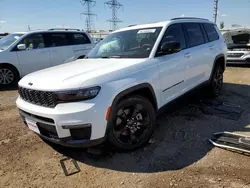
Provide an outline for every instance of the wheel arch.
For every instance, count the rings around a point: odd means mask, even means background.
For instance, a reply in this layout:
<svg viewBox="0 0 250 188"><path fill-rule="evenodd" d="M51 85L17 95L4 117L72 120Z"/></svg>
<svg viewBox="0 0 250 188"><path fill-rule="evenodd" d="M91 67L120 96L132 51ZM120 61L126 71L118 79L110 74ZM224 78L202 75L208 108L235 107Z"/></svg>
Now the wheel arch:
<svg viewBox="0 0 250 188"><path fill-rule="evenodd" d="M217 55L214 61L212 70L210 74L210 79L208 80L211 80L215 67L219 64L223 69L223 71L225 71L226 65L226 59L224 54L221 54Z"/></svg>
<svg viewBox="0 0 250 188"><path fill-rule="evenodd" d="M12 68L16 71L18 78L19 80L20 78L20 73L16 66L12 65L14 64L6 63L0 63L0 67L3 66L11 67Z"/></svg>
<svg viewBox="0 0 250 188"><path fill-rule="evenodd" d="M139 84L126 89L122 91L118 94L117 94L112 103L111 107L114 107L120 100L130 96L133 95L139 95L146 98L151 102L157 112L158 108L158 107L156 95L154 90L152 86L148 83L141 83L143 84Z"/></svg>

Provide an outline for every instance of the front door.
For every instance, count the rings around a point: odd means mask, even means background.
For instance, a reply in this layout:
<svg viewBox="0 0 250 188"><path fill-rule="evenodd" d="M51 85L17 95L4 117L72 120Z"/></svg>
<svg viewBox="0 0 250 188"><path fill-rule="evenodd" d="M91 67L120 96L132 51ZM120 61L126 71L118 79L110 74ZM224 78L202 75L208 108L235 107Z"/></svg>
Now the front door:
<svg viewBox="0 0 250 188"><path fill-rule="evenodd" d="M51 66L49 56L49 51L45 44L43 34L31 34L23 39L19 44L25 44L26 48L27 49L21 51L16 48L15 47L17 55L21 71L21 75L25 75L33 72L36 71L47 68Z"/></svg>
<svg viewBox="0 0 250 188"><path fill-rule="evenodd" d="M162 94L161 101L162 105L163 105L177 97L181 95L185 90L187 86L186 81L187 75L188 73L186 68L187 64L187 63L185 56L186 52L187 54L185 36L181 24L173 24L167 29L159 46L159 48L156 54L156 59L159 67L160 73L161 86ZM157 54L160 54L161 50L160 49L161 45L165 42L172 42L170 41L180 42L180 45L181 51L174 53L171 54L158 56Z"/></svg>

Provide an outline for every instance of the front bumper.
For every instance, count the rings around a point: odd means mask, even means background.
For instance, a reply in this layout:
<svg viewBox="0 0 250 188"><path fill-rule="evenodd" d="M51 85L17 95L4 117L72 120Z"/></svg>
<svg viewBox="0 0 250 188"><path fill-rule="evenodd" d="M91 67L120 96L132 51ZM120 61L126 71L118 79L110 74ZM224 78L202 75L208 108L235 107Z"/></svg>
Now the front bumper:
<svg viewBox="0 0 250 188"><path fill-rule="evenodd" d="M105 119L105 115L106 109L105 105L101 104L96 107L95 103L85 102L80 102L59 104L54 108L48 108L32 104L27 102L23 100L19 97L16 102L19 109L20 114L25 124L26 123L26 119L35 122L39 130L39 135L44 139L51 142L65 146L74 147L90 147L99 144L105 140L106 126L107 123Z"/></svg>

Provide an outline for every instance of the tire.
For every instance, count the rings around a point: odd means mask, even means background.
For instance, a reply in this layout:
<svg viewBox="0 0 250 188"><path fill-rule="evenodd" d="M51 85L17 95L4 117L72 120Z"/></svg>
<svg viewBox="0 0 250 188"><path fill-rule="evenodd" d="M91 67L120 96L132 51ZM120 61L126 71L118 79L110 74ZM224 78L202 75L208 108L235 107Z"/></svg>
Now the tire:
<svg viewBox="0 0 250 188"><path fill-rule="evenodd" d="M16 69L11 66L7 65L0 65L0 88L6 88L10 86L16 86L19 79L19 75Z"/></svg>
<svg viewBox="0 0 250 188"><path fill-rule="evenodd" d="M117 104L114 109L110 116L108 124L108 131L107 135L109 143L117 149L124 151L129 151L134 150L144 145L148 142L154 131L155 127L155 121L156 117L155 110L152 104L146 98L139 96L131 96L131 97L123 99ZM134 120L132 119L134 116Z"/></svg>
<svg viewBox="0 0 250 188"><path fill-rule="evenodd" d="M217 97L220 93L223 85L223 72L224 72L221 66L220 65L216 65L213 71L212 76L209 83L208 88L208 92L209 96L213 97Z"/></svg>

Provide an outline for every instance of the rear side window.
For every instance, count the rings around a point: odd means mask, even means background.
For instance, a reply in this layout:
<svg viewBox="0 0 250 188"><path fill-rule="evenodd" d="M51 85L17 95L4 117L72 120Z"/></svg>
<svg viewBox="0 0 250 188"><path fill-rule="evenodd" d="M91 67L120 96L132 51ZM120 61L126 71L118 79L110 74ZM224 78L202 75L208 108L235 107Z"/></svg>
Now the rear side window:
<svg viewBox="0 0 250 188"><path fill-rule="evenodd" d="M70 44L69 42L67 33L50 33L48 34L49 38L49 47L55 47L66 46Z"/></svg>
<svg viewBox="0 0 250 188"><path fill-rule="evenodd" d="M213 24L209 24L205 23L207 24L203 24L204 27L208 37L208 40L211 42L219 39L219 36L216 30L214 25Z"/></svg>
<svg viewBox="0 0 250 188"><path fill-rule="evenodd" d="M202 32L201 27L199 23L185 23L184 26L186 30L189 44L189 47L192 47L203 44L205 43L205 39Z"/></svg>
<svg viewBox="0 0 250 188"><path fill-rule="evenodd" d="M90 44L91 42L87 35L83 33L76 33L72 34L73 45L86 44Z"/></svg>

